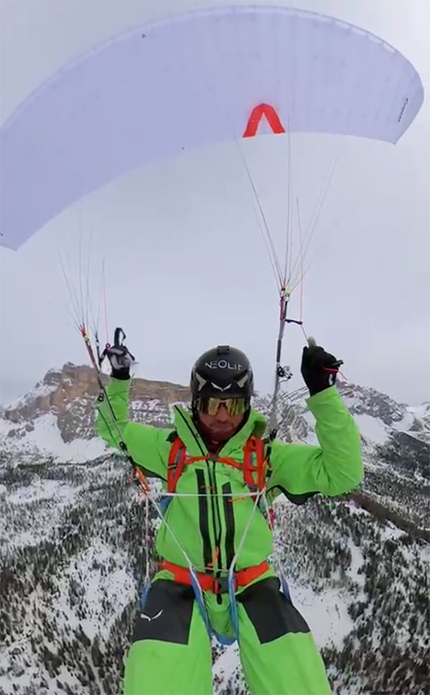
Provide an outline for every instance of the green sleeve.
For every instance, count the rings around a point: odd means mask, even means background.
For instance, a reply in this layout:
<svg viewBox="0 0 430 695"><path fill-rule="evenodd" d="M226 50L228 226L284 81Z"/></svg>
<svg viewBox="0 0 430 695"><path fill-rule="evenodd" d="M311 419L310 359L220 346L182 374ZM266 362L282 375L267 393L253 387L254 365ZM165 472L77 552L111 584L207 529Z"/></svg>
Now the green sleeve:
<svg viewBox="0 0 430 695"><path fill-rule="evenodd" d="M134 462L143 468L147 473L163 479L167 479L167 463L170 446L167 439L169 431L154 426L131 422L128 417L129 407L129 396L131 380L120 380L111 378L106 390L107 397L116 419L113 419L109 406L103 401L97 404L96 428L98 433L109 445L120 449L120 442L121 438Z"/></svg>
<svg viewBox="0 0 430 695"><path fill-rule="evenodd" d="M320 446L309 445L297 443L288 444L277 440L273 442L271 461L273 470L269 485L270 489L278 487L294 496L318 492L328 496L335 496L348 492L360 484L364 475L364 470L361 452L361 441L358 427L353 418L346 408L335 386L333 386L307 399L307 403L316 420L316 433Z"/></svg>

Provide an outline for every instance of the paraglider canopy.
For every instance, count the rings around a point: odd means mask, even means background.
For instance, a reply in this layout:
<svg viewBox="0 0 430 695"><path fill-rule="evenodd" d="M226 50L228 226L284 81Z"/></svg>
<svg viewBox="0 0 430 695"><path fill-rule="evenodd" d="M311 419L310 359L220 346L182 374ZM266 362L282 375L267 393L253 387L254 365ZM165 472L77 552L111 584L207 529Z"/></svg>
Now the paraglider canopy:
<svg viewBox="0 0 430 695"><path fill-rule="evenodd" d="M372 34L336 19L294 9L266 6L223 8L174 16L136 29L112 39L67 64L24 101L1 129L0 245L16 249L47 222L77 200L131 170L157 159L171 157L203 145L262 133L315 132L357 136L395 143L410 125L423 102L423 88L416 70L399 52Z"/></svg>

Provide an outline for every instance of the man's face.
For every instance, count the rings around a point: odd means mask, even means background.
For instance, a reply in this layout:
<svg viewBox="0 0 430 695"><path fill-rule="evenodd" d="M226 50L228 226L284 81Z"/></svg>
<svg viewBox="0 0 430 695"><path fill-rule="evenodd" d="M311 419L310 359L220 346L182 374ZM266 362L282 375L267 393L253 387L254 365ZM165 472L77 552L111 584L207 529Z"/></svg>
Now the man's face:
<svg viewBox="0 0 430 695"><path fill-rule="evenodd" d="M245 415L243 413L239 413L230 415L226 406L221 401L215 414L210 414L199 411L198 416L209 437L215 442L221 443L228 440L239 428L244 419Z"/></svg>

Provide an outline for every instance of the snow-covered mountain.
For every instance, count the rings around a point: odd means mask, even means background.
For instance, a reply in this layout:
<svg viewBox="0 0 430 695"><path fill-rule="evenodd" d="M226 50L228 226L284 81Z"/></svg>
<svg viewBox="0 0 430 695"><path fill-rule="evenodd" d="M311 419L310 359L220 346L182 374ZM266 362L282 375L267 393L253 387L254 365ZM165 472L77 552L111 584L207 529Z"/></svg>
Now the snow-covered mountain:
<svg viewBox="0 0 430 695"><path fill-rule="evenodd" d="M145 568L145 509L130 482L128 465L94 436L94 409L99 388L92 369L68 364L59 370L51 370L33 391L0 412L0 542L1 564L0 646L0 693L23 695L95 695L119 693L123 654L130 636L137 592ZM293 600L307 618L326 661L335 693L345 695L386 693L424 695L428 675L429 649L426 563L429 559L429 503L430 403L412 409L374 390L351 384L339 384L340 391L361 430L366 470L365 481L355 493L338 499L315 498L299 508L282 499L277 506L276 552L289 580ZM186 386L135 379L132 390L131 417L163 427L169 423L173 403L189 401ZM316 442L313 419L306 406L304 391L281 398L279 436L289 441ZM227 649L214 644L214 692L218 695L244 695L247 691L241 677L236 646ZM266 412L270 398L257 395L254 405Z"/></svg>

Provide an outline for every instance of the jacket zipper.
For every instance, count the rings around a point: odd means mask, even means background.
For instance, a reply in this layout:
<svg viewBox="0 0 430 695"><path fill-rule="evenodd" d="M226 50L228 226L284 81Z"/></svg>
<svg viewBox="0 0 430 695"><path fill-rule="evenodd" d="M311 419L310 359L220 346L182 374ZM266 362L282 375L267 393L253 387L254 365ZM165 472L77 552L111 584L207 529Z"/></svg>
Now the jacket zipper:
<svg viewBox="0 0 430 695"><path fill-rule="evenodd" d="M208 499L206 487L205 475L203 470L196 470L197 481L199 512L199 526L203 544L203 553L204 567L207 568L212 564L212 552L209 525L209 520Z"/></svg>
<svg viewBox="0 0 430 695"><path fill-rule="evenodd" d="M233 561L235 553L234 545L235 529L235 520L232 499L232 490L230 482L222 485L224 513L226 522L226 536L225 540L226 562L227 567L230 567Z"/></svg>
<svg viewBox="0 0 430 695"><path fill-rule="evenodd" d="M223 567L221 546L222 528L221 519L218 502L217 494L218 494L215 471L216 461L214 457L211 461L207 461L208 470L209 474L211 503L215 542L215 552L213 560L213 564L216 565L216 570L214 566L214 574L215 578L219 578ZM217 602L222 604L222 598L220 594L217 594ZM210 465L212 462L212 468Z"/></svg>

